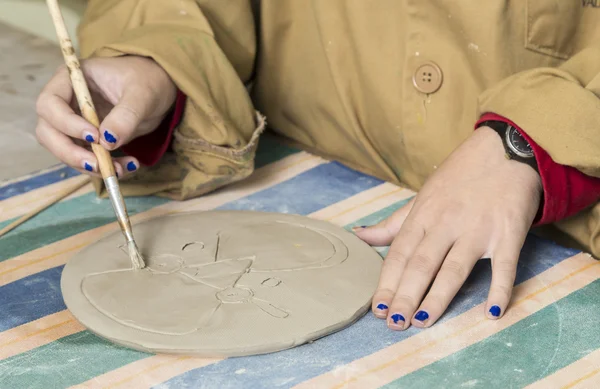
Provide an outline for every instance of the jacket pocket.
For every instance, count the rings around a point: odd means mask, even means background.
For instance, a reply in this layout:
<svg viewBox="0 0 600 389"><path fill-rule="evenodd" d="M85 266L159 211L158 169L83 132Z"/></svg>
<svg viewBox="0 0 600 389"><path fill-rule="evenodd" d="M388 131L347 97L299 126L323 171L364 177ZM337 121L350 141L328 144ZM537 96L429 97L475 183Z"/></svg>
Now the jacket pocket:
<svg viewBox="0 0 600 389"><path fill-rule="evenodd" d="M527 0L526 13L526 36L525 47L534 51L562 59L567 59L573 55L575 45L574 40L581 17L583 5L581 0Z"/></svg>

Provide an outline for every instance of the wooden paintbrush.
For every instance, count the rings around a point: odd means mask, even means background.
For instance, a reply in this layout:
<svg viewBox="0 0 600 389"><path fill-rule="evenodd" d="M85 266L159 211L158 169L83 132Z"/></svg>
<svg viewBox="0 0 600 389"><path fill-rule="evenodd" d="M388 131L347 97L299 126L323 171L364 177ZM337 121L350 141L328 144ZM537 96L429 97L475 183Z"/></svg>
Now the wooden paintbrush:
<svg viewBox="0 0 600 389"><path fill-rule="evenodd" d="M83 117L96 127L100 127L99 120L86 82L63 19L57 0L46 0L54 24L64 59L69 71L71 82ZM145 264L134 239L131 225L123 197L121 193L110 153L103 147L96 143L91 143L92 149L98 160L100 171L106 186L113 208L122 231L126 239L130 258L134 268L139 269L143 268Z"/></svg>
<svg viewBox="0 0 600 389"><path fill-rule="evenodd" d="M49 199L44 199L44 202L29 212L0 230L0 237L6 234L46 209L66 197L72 194L84 186L90 183L90 178L86 176L77 179L75 184L69 187L60 190L54 193L54 196Z"/></svg>

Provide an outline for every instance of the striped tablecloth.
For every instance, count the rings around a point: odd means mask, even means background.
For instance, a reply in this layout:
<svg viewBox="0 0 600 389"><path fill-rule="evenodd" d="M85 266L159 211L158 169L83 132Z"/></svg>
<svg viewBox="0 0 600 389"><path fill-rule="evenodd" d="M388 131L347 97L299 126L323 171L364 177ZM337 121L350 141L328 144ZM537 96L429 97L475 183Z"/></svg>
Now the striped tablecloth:
<svg viewBox="0 0 600 389"><path fill-rule="evenodd" d="M501 321L487 321L482 313L491 275L489 262L481 261L441 321L429 330L389 331L381 321L368 314L349 328L309 344L282 352L259 356L225 359L214 359L148 354L116 346L90 333L75 320L65 307L59 285L62 268L74 253L107 233L118 229L106 200L98 200L89 185L0 239L0 388L54 388L77 387L102 388L366 388L572 388L600 388L600 263L587 255L530 235L522 253L513 303ZM317 157L282 146L267 137L261 142L256 171L249 179L201 198L185 202L173 202L155 197L131 198L126 202L135 222L171 213L213 209L244 209L300 214L329 221L348 229L356 225L369 225L385 218L411 198L414 193ZM83 178L68 168L59 167L0 187L0 228L33 207L52 193Z"/></svg>

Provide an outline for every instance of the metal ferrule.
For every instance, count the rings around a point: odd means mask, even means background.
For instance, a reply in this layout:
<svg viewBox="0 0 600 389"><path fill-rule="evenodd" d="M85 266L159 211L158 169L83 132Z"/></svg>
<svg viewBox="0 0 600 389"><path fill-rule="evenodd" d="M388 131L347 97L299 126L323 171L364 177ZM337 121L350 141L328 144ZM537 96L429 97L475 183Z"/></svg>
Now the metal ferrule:
<svg viewBox="0 0 600 389"><path fill-rule="evenodd" d="M134 241L131 225L127 216L127 212L124 199L120 191L118 181L114 175L104 180L107 190L110 199L115 213L120 226L128 242Z"/></svg>

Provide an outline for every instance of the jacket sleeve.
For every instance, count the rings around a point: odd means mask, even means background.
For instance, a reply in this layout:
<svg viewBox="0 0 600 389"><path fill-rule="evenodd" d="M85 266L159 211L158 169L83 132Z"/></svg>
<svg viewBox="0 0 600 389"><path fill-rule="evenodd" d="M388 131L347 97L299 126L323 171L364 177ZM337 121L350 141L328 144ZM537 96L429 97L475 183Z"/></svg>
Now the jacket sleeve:
<svg viewBox="0 0 600 389"><path fill-rule="evenodd" d="M570 59L557 68L537 68L515 74L482 94L479 100L479 114L492 112L507 118L516 123L542 148L548 153L554 162L575 168L589 176L600 177L600 47L591 47L580 51Z"/></svg>
<svg viewBox="0 0 600 389"><path fill-rule="evenodd" d="M249 81L252 75L256 49L254 19L250 0L225 1L221 0L90 0L78 32L82 57L110 57L128 55L137 55L153 58L168 73L182 94L186 96L184 108L180 123L173 133L172 153L167 153L156 166L141 168L137 175L123 181L121 187L124 195L144 195L155 194L179 200L201 195L224 185L243 179L252 173L258 138L265 125L264 118L254 109L244 84ZM97 179L96 184L99 195L106 195L102 183Z"/></svg>

